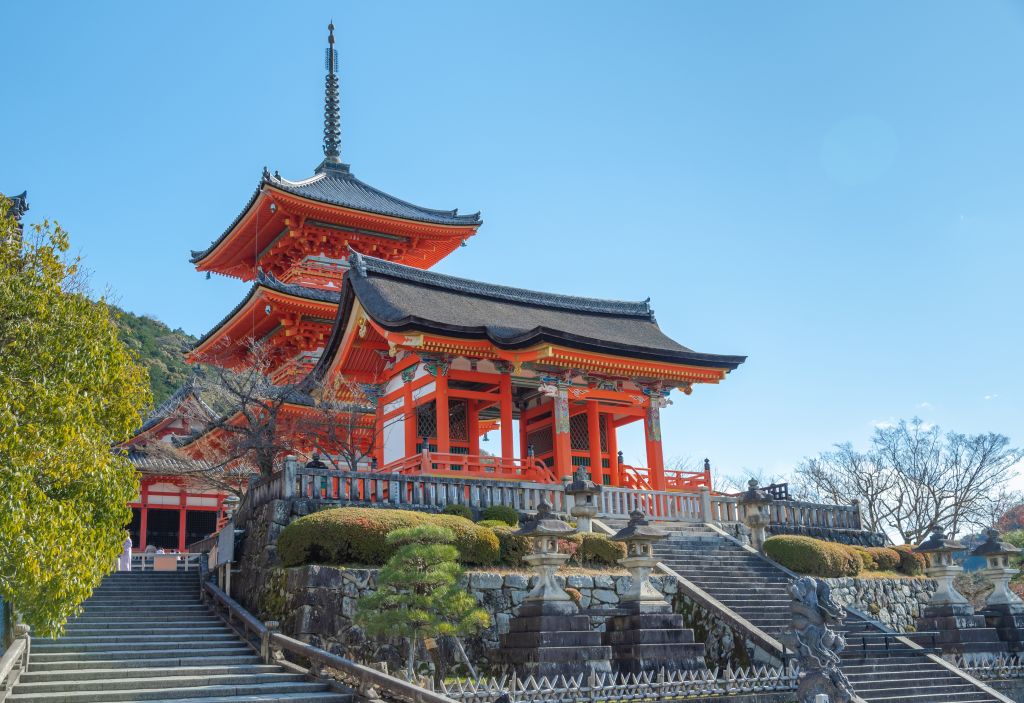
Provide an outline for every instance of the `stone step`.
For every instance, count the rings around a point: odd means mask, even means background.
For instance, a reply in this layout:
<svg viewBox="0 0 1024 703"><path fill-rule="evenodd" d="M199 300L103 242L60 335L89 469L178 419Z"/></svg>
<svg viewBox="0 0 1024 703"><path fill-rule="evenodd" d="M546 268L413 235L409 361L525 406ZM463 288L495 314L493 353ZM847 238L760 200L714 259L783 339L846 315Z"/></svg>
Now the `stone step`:
<svg viewBox="0 0 1024 703"><path fill-rule="evenodd" d="M211 615L203 618L190 618L186 620L137 620L133 619L125 620L99 619L92 621L69 621L65 628L65 633L79 632L83 630L96 631L141 630L147 631L179 628L188 629L219 626L223 626L223 621L215 616Z"/></svg>
<svg viewBox="0 0 1024 703"><path fill-rule="evenodd" d="M171 666L125 667L116 666L75 669L55 669L47 671L37 671L34 667L20 676L20 684L36 683L43 681L76 681L99 680L111 678L142 678L176 676L210 676L230 674L251 674L270 673L280 671L280 667L274 665L256 664L246 664L224 665Z"/></svg>
<svg viewBox="0 0 1024 703"><path fill-rule="evenodd" d="M135 677L122 677L118 676L101 679L50 680L23 684L19 683L13 691L17 694L68 693L82 693L94 691L121 691L125 690L173 688L261 684L291 683L304 681L304 677L298 674L274 671L261 673L237 672L209 675L190 675L178 672L161 676Z"/></svg>
<svg viewBox="0 0 1024 703"><path fill-rule="evenodd" d="M37 661L33 656L31 664L31 672L48 672L74 670L116 669L120 670L158 668L167 667L255 665L262 661L250 648L246 647L232 655L214 654L195 657L181 657L179 652L177 656L153 658L142 657L131 659L108 659L98 658L88 659Z"/></svg>
<svg viewBox="0 0 1024 703"><path fill-rule="evenodd" d="M214 615L208 611L204 613L197 612L184 617L180 617L158 613L149 613L135 617L122 615L118 617L113 614L80 615L68 621L69 626L87 624L91 626L95 624L108 624L112 626L116 626L136 624L141 625L157 625L171 623L205 621L221 621Z"/></svg>
<svg viewBox="0 0 1024 703"><path fill-rule="evenodd" d="M172 632L149 631L149 632L138 631L125 634L115 634L108 632L97 634L74 634L55 639L43 639L33 640L33 648L40 647L47 647L51 645L84 645L101 644L108 645L132 643L189 643L200 639L205 642L237 641L237 634L223 626L219 628L205 628L194 630L183 629ZM59 651L55 649L48 651Z"/></svg>
<svg viewBox="0 0 1024 703"><path fill-rule="evenodd" d="M191 649L175 648L141 650L136 648L86 652L53 652L37 651L34 646L31 656L32 662L75 661L88 661L174 658L178 659L189 658L248 655L254 650L238 641L238 644L222 645L207 648L196 646Z"/></svg>
<svg viewBox="0 0 1024 703"><path fill-rule="evenodd" d="M176 637L169 640L149 640L133 638L126 642L112 641L84 642L85 643L41 642L32 646L32 654L69 653L88 653L114 651L129 649L139 652L158 650L166 651L183 649L197 651L211 649L238 643L237 637L219 635L213 638L205 638L201 639Z"/></svg>
<svg viewBox="0 0 1024 703"><path fill-rule="evenodd" d="M6 699L11 703L114 703L139 701L193 699L206 699L217 697L246 696L245 700L258 700L262 702L267 699L254 697L281 694L311 694L329 691L326 683L293 682L198 686L196 687L136 688L125 690L94 690L96 691L14 694Z"/></svg>

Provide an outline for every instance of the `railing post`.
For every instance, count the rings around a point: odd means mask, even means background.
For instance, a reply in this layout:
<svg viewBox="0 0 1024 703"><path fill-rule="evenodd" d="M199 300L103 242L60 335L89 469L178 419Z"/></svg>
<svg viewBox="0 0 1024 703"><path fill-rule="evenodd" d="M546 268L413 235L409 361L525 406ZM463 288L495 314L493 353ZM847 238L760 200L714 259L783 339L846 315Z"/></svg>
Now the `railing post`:
<svg viewBox="0 0 1024 703"><path fill-rule="evenodd" d="M264 623L266 630L262 633L261 638L260 652L261 658L264 664L269 664L273 663L273 657L271 647L271 638L273 633L279 629L280 625L279 621L265 621Z"/></svg>
<svg viewBox="0 0 1024 703"><path fill-rule="evenodd" d="M706 523L713 522L712 515L712 508L710 492L710 488L707 486L700 486L699 491L700 495L701 515L702 521Z"/></svg>
<svg viewBox="0 0 1024 703"><path fill-rule="evenodd" d="M284 469L282 479L284 483L281 492L282 497L286 499L294 497L295 491L296 476L298 464L297 458L293 455L289 455L285 458Z"/></svg>

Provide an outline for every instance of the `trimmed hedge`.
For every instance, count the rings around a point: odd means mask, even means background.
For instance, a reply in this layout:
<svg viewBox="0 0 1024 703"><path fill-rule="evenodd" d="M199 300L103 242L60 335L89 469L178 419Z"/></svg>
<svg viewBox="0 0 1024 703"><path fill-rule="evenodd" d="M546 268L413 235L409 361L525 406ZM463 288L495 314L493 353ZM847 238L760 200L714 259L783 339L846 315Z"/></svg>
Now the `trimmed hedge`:
<svg viewBox="0 0 1024 703"><path fill-rule="evenodd" d="M524 567L523 557L530 553L532 547L529 538L515 534L515 530L506 524L490 527L496 536L500 546L500 553L499 560L501 565L512 567Z"/></svg>
<svg viewBox="0 0 1024 703"><path fill-rule="evenodd" d="M581 537L581 543L578 556L583 565L602 565L613 566L617 565L619 560L626 556L626 547L623 543L610 540L606 535L593 533L583 533Z"/></svg>
<svg viewBox="0 0 1024 703"><path fill-rule="evenodd" d="M858 554L844 545L827 542L803 536L791 535L779 535L768 538L764 544L764 550L766 555L788 568L799 573L822 577L834 577L855 576L863 569L863 562Z"/></svg>
<svg viewBox="0 0 1024 703"><path fill-rule="evenodd" d="M900 554L895 549L884 547L871 547L866 549L871 555L876 566L876 570L883 571L893 571L897 570L901 562Z"/></svg>
<svg viewBox="0 0 1024 703"><path fill-rule="evenodd" d="M511 527L506 523L499 520L481 520L476 523L478 526L490 528L506 528Z"/></svg>
<svg viewBox="0 0 1024 703"><path fill-rule="evenodd" d="M434 525L450 529L455 535L454 545L460 554L460 562L471 565L491 565L498 561L500 554L500 540L493 531L456 515L436 515L402 510L346 507L326 510L299 518L285 528L278 541L277 550L283 566L288 567L314 563L338 564L353 563L376 565L384 564L396 549L385 541L386 535L392 530L423 525Z"/></svg>
<svg viewBox="0 0 1024 703"><path fill-rule="evenodd" d="M912 545L901 545L893 548L899 558L899 565L898 570L902 573L912 576L918 576L923 574L927 566L927 560L924 555L913 551Z"/></svg>
<svg viewBox="0 0 1024 703"><path fill-rule="evenodd" d="M467 506L458 504L450 504L443 509L442 513L446 515L455 515L471 521L473 520L473 514L472 509Z"/></svg>
<svg viewBox="0 0 1024 703"><path fill-rule="evenodd" d="M514 527L519 524L519 514L515 509L508 506L500 505L494 505L486 508L482 511L482 520L492 521L497 520Z"/></svg>

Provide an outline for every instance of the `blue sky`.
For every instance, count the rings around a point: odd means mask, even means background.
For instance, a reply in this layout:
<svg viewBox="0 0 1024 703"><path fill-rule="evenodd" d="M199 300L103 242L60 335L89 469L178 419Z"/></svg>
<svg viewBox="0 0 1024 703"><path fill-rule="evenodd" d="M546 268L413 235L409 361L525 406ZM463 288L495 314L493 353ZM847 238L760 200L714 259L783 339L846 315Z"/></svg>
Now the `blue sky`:
<svg viewBox="0 0 1024 703"><path fill-rule="evenodd" d="M0 192L30 191L31 218L54 217L69 229L99 288L110 286L122 306L200 335L218 321L247 291L246 283L195 273L187 255L217 237L248 200L265 165L291 179L308 176L321 159L324 26L334 18L341 66L343 158L361 179L426 207L482 210L485 223L478 236L437 268L443 272L545 290L652 302L664 331L699 351L749 355L749 361L719 386L701 386L663 413L667 456L711 457L719 470L781 472L837 441L865 443L875 424L915 415L953 430L1002 432L1024 443L1020 270L1024 246L1024 3L990 2L589 2L14 3L3 10L8 30L0 47L7 100L1 114ZM628 461L643 463L640 436L633 432L624 441Z"/></svg>

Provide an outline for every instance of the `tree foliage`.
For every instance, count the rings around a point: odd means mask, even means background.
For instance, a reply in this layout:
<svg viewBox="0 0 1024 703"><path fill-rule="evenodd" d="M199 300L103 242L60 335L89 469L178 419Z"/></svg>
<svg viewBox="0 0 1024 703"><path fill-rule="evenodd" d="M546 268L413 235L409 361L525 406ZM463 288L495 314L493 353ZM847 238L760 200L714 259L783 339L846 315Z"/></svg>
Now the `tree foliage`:
<svg viewBox="0 0 1024 703"><path fill-rule="evenodd" d="M9 202L0 197L0 593L36 631L55 633L116 562L130 517L128 503L136 497L138 485L132 465L111 451L112 445L129 437L151 399L146 373L118 338L118 329L105 302L89 299L77 261L65 259L69 237L58 225L45 222L22 232L17 222L8 215Z"/></svg>
<svg viewBox="0 0 1024 703"><path fill-rule="evenodd" d="M932 530L939 527L954 535L966 529L990 527L1010 505L1022 501L1007 488L1024 451L1011 447L1007 436L994 433L971 435L942 431L916 418L890 427L877 428L868 451L859 452L849 444L836 445L833 450L804 461L795 470L803 497L837 503L860 501L863 522L867 529L882 532L894 531L907 543L917 544Z"/></svg>
<svg viewBox="0 0 1024 703"><path fill-rule="evenodd" d="M426 638L448 635L455 636L467 634L489 625L489 615L478 606L474 597L457 585L463 572L457 564L458 552L452 544L456 537L450 529L428 525L394 530L387 535L387 543L399 548L380 571L377 591L360 599L357 605L357 622L372 636L405 638L407 646L407 673L411 679L415 675L417 646Z"/></svg>

